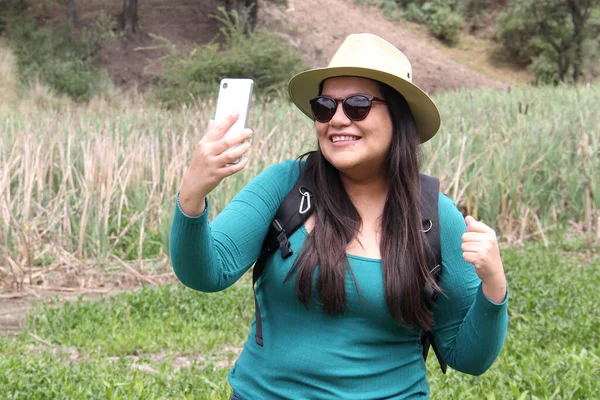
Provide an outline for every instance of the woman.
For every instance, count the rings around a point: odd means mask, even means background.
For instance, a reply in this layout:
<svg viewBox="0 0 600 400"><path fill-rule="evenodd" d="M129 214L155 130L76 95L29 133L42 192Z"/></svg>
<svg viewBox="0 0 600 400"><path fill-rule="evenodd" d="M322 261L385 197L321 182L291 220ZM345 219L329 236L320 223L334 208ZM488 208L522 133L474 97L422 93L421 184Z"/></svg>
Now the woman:
<svg viewBox="0 0 600 400"><path fill-rule="evenodd" d="M435 342L446 363L453 368L471 374L481 374L493 363L503 345L507 326L507 285L494 231L471 217L464 219L451 200L439 194L439 225L443 264L438 287L427 269L419 206L419 145L437 133L440 119L437 109L429 97L412 83L411 63L393 45L374 35L358 34L347 37L327 68L306 71L292 78L289 85L290 97L301 110L314 119L318 141L317 162L311 179L318 190L314 214L289 239L293 249L303 249L289 258L271 257L255 288L262 315L264 347L254 341L255 323L240 357L228 376L236 399L387 399L428 398L429 391L419 338L421 329L433 329ZM256 262L265 235L283 198L299 177L298 161L288 161L271 167L250 182L209 225L206 215L207 196L222 179L244 168L245 161L233 166L226 165L248 151L249 129L225 140L219 139L236 118L232 115L227 122L210 127L196 149L180 189L171 234L171 255L175 273L185 285L201 291L221 291L236 282ZM424 288L429 284L441 291L433 308L428 307Z"/></svg>

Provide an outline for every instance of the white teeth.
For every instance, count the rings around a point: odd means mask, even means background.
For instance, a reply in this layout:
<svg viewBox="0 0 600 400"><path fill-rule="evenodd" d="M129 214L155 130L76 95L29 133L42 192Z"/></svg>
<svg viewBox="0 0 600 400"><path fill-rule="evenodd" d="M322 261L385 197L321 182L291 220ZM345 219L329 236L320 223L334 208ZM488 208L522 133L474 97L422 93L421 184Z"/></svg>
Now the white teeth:
<svg viewBox="0 0 600 400"><path fill-rule="evenodd" d="M334 136L330 139L333 143L341 141L354 141L359 139L359 138L352 136Z"/></svg>

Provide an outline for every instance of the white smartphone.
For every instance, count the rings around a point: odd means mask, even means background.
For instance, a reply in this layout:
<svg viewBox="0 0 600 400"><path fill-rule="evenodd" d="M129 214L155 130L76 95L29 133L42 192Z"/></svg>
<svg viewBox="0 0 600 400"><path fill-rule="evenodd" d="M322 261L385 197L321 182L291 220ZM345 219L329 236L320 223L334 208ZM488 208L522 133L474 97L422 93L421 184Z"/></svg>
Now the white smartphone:
<svg viewBox="0 0 600 400"><path fill-rule="evenodd" d="M239 79L227 78L221 80L216 110L215 121L215 126L222 121L233 112L239 113L239 119L224 133L223 138L230 133L238 132L246 128L250 104L254 83L252 79ZM238 163L241 160L239 159L234 163Z"/></svg>

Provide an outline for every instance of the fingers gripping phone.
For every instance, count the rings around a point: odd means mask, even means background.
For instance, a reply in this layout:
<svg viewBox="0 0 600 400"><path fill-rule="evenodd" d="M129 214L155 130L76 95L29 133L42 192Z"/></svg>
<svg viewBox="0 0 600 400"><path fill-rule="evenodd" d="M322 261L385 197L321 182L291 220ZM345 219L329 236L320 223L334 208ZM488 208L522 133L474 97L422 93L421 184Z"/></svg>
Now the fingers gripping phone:
<svg viewBox="0 0 600 400"><path fill-rule="evenodd" d="M229 134L239 132L246 128L247 121L252 93L254 83L252 79L237 79L227 78L221 80L217 104L215 119L215 126L222 122L226 117L235 112L239 113L239 119L224 133L223 138ZM239 163L240 158L233 163Z"/></svg>

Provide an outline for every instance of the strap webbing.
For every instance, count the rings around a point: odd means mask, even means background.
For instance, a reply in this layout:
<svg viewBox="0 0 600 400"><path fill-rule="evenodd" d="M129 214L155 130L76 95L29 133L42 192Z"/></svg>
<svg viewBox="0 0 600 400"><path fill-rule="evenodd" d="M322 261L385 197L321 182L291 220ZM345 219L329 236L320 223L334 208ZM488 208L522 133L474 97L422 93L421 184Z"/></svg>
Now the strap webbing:
<svg viewBox="0 0 600 400"><path fill-rule="evenodd" d="M427 239L426 244L426 255L428 268L435 281L439 282L442 270L441 263L441 249L438 208L439 190L439 179L422 174L420 175L421 187L421 214L423 222L423 230ZM421 342L423 349L423 356L426 361L430 346L432 347L440 365L441 370L445 375L447 368L447 364L443 359L437 348L432 331L423 331L421 335ZM429 284L426 289L430 303L434 305L437 294Z"/></svg>
<svg viewBox="0 0 600 400"><path fill-rule="evenodd" d="M286 196L276 214L273 222L268 232L259 257L253 268L253 289L255 301L256 337L256 343L263 347L262 322L260 307L256 295L255 284L265 268L268 257L279 249L281 249L282 258L286 258L292 255L293 251L289 246L288 237L300 227L308 218L314 210L314 202L311 198L314 194L314 190L309 185L306 172L314 166L316 156L314 151L308 157L304 165L298 180L292 189Z"/></svg>

